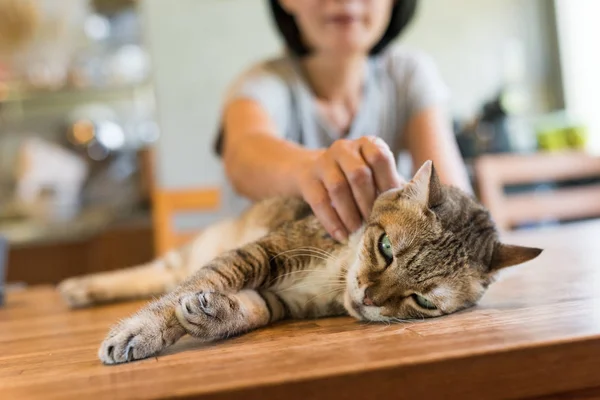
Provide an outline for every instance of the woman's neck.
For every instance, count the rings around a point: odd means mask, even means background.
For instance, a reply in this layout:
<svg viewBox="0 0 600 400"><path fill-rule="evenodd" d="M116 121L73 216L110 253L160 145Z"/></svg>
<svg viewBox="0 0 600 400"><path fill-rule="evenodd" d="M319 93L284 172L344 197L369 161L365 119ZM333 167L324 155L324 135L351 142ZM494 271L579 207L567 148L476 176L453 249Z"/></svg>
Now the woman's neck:
<svg viewBox="0 0 600 400"><path fill-rule="evenodd" d="M326 102L339 103L350 105L357 105L360 101L367 62L367 58L363 56L350 57L342 59L322 56L309 56L302 60L302 65L308 81L317 98Z"/></svg>

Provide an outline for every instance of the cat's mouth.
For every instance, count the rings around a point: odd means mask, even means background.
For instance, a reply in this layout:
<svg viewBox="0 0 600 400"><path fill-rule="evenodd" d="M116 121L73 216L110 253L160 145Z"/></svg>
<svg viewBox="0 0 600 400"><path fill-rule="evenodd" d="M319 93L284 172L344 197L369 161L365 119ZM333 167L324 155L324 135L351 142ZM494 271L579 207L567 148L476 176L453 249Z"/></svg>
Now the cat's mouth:
<svg viewBox="0 0 600 400"><path fill-rule="evenodd" d="M365 317L363 315L362 312L362 307L360 304L353 302L352 305L353 310L359 315L361 319Z"/></svg>
<svg viewBox="0 0 600 400"><path fill-rule="evenodd" d="M361 320L365 318L363 314L363 306L352 299L352 297L348 291L345 293L344 306L345 308L351 316L357 319Z"/></svg>

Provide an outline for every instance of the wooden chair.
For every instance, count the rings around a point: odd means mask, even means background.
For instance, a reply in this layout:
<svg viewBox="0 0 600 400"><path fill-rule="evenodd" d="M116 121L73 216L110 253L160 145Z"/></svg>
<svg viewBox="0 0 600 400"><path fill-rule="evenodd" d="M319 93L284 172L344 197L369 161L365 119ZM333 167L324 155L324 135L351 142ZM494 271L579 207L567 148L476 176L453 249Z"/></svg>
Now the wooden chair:
<svg viewBox="0 0 600 400"><path fill-rule="evenodd" d="M550 219L557 220L579 219L600 216L600 184L582 185L541 192L532 192L509 195L505 193L505 186L541 183L552 183L572 181L591 178L600 178L600 158L581 152L567 152L565 153L538 153L530 155L487 155L479 157L475 162L474 168L481 201L490 211L500 229L507 230L525 223L538 222Z"/></svg>
<svg viewBox="0 0 600 400"><path fill-rule="evenodd" d="M173 217L179 212L211 211L217 210L220 205L220 192L218 188L211 188L187 190L167 190L158 188L154 188L152 193L153 221L153 226L156 256L161 256L171 249L184 244L193 238L199 232L178 232L173 225Z"/></svg>
<svg viewBox="0 0 600 400"><path fill-rule="evenodd" d="M176 214L182 212L213 211L217 210L221 203L221 194L219 188L212 188L172 190L161 188L157 185L155 164L156 156L154 149L150 148L140 153L140 164L142 187L145 192L149 194L152 205L152 220L155 252L155 256L161 256L171 249L184 244L193 238L199 232L178 232L173 225L173 219Z"/></svg>

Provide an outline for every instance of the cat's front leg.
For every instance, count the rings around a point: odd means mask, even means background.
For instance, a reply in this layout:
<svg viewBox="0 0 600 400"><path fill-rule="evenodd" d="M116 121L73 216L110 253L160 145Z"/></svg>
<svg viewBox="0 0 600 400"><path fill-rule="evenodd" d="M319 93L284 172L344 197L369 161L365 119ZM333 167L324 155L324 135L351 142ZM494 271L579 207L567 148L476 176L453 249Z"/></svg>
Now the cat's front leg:
<svg viewBox="0 0 600 400"><path fill-rule="evenodd" d="M89 307L93 305L125 300L147 298L164 294L171 290L184 280L188 273L184 265L167 264L166 260L157 260L145 265L117 270L92 274L76 277L72 277L61 282L58 286L58 291L71 308Z"/></svg>
<svg viewBox="0 0 600 400"><path fill-rule="evenodd" d="M175 313L178 298L172 295L167 295L144 308L137 313L119 323L111 329L100 347L98 355L102 362L106 364L116 364L146 358L159 352L177 341L185 334L185 330L178 320Z"/></svg>
<svg viewBox="0 0 600 400"><path fill-rule="evenodd" d="M225 338L259 328L286 316L286 308L278 296L270 292L250 290L244 290L233 294L226 294L215 292L200 292L184 295L179 298L179 304L176 310L176 316L181 325L185 328L186 332L192 336L206 340L212 340Z"/></svg>

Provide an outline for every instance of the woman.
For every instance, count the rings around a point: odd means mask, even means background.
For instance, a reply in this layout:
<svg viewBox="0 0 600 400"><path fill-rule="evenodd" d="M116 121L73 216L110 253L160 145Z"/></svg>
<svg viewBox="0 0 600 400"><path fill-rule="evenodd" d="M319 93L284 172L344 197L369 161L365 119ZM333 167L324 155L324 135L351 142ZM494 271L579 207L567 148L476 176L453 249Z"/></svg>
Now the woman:
<svg viewBox="0 0 600 400"><path fill-rule="evenodd" d="M415 167L432 158L443 182L469 190L469 182L449 124L442 111L447 92L432 62L424 55L388 45L403 31L415 13L417 0L269 0L275 22L287 45L287 52L283 57L259 64L243 75L231 89L224 108L223 129L216 148L223 157L226 173L235 190L252 201L275 195L301 195L310 205L328 232L341 242L366 219L377 194L403 183L395 164L401 150L409 151Z"/></svg>

